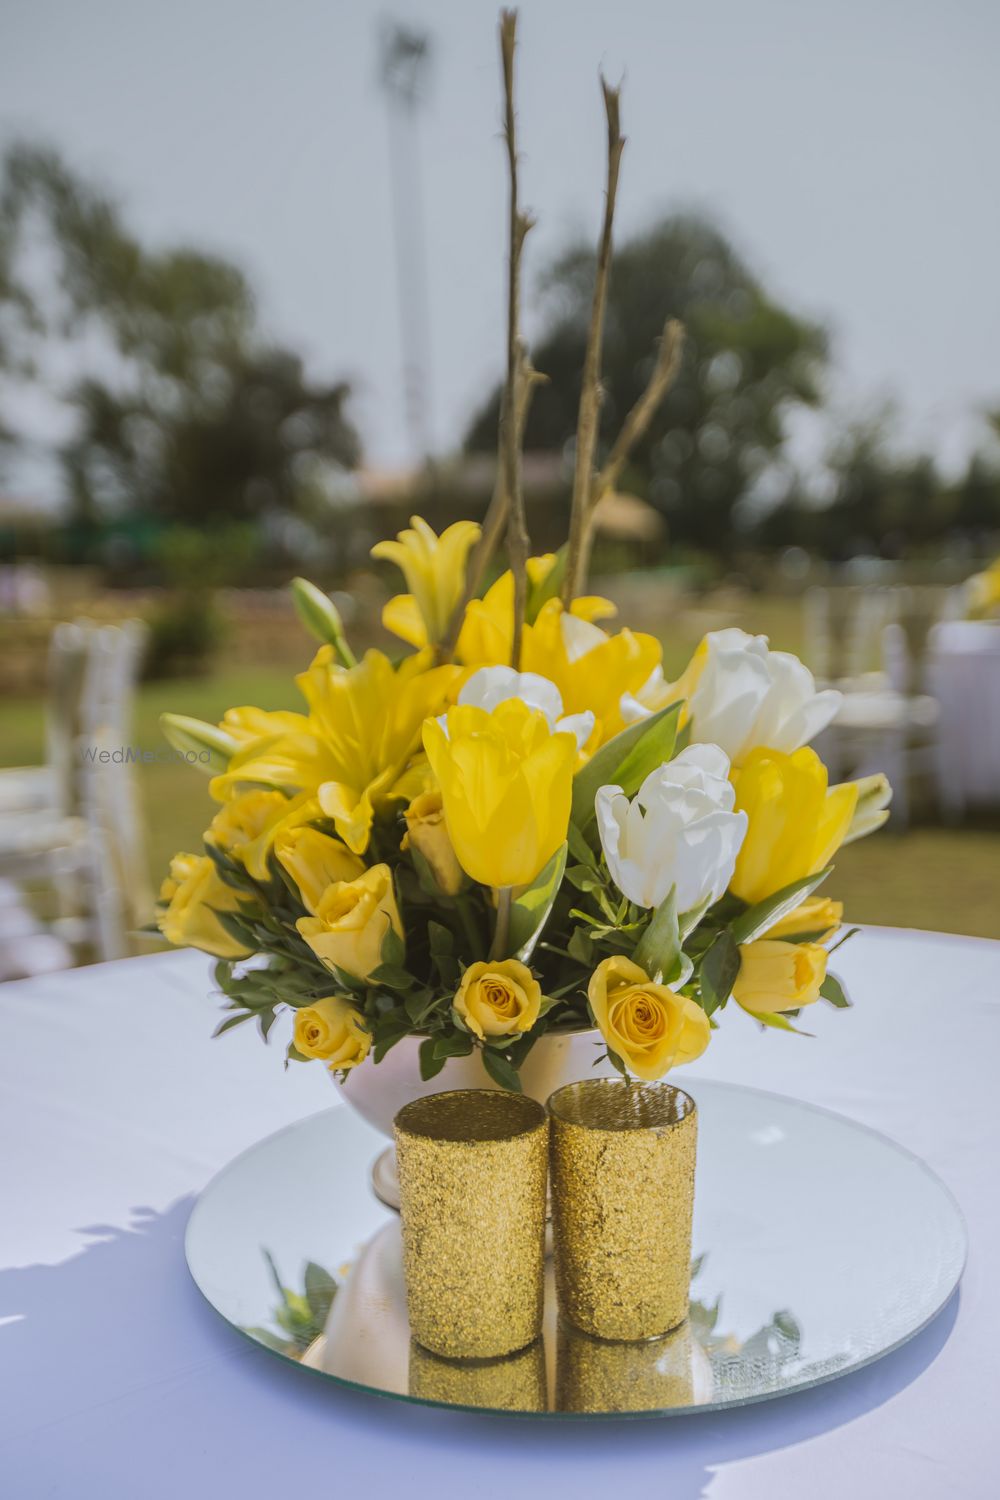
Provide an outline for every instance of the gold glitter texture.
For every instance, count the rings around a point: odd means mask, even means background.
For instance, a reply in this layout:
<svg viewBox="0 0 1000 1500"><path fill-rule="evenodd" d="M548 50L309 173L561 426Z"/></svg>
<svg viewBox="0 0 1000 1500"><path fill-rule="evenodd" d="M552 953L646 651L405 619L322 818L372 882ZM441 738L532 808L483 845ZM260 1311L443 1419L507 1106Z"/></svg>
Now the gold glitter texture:
<svg viewBox="0 0 1000 1500"><path fill-rule="evenodd" d="M409 1368L409 1394L416 1398L448 1404L518 1412L540 1412L547 1409L546 1373L543 1343L537 1339L525 1349L498 1359L446 1359L425 1349L416 1340L411 1341Z"/></svg>
<svg viewBox="0 0 1000 1500"><path fill-rule="evenodd" d="M488 1090L458 1090L411 1101L396 1116L394 1126L400 1184L404 1271L412 1336L429 1351L451 1358L495 1358L525 1347L540 1335L542 1310L548 1126L543 1106L521 1095Z"/></svg>
<svg viewBox="0 0 1000 1500"><path fill-rule="evenodd" d="M562 1312L579 1329L605 1340L641 1340L663 1335L683 1322L688 1312L697 1122L695 1105L688 1095L668 1084L596 1079L567 1085L549 1098L552 1213L557 1293Z"/></svg>
<svg viewBox="0 0 1000 1500"><path fill-rule="evenodd" d="M690 1325L687 1321L668 1335L642 1341L611 1341L594 1337L573 1327L566 1319L560 1319L557 1336L556 1410L573 1412L621 1412L654 1411L694 1404L693 1362L694 1348Z"/></svg>

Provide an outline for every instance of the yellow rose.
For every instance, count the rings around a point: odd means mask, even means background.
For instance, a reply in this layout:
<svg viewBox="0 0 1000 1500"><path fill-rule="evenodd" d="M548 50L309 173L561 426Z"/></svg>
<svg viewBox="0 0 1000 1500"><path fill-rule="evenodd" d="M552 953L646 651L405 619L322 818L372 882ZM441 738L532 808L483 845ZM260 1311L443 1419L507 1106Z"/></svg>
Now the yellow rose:
<svg viewBox="0 0 1000 1500"><path fill-rule="evenodd" d="M816 934L816 942L825 942L835 933L843 918L843 903L826 897L811 897L767 930L768 939L788 938L808 934Z"/></svg>
<svg viewBox="0 0 1000 1500"><path fill-rule="evenodd" d="M327 966L338 969L359 979L365 979L380 965L383 941L390 928L402 938L402 927L396 902L391 873L387 865L380 864L371 867L354 880L337 882L327 887L319 901L315 915L298 919L296 928L313 951Z"/></svg>
<svg viewBox="0 0 1000 1500"><path fill-rule="evenodd" d="M455 1008L470 1030L482 1040L489 1036L509 1036L529 1031L540 1015L541 991L529 968L517 960L510 960L472 963L465 971L454 1001Z"/></svg>
<svg viewBox="0 0 1000 1500"><path fill-rule="evenodd" d="M424 745L442 794L447 830L461 867L478 883L498 887L530 885L565 839L569 820L573 771L578 757L575 736L551 732L545 716L517 699L508 699L489 712L472 704L449 708L445 728L435 719L426 720L423 729Z"/></svg>
<svg viewBox="0 0 1000 1500"><path fill-rule="evenodd" d="M417 795L404 813L407 830L400 847L405 851L411 848L421 855L429 867L438 887L444 894L455 895L464 884L464 876L446 827L441 793L437 788Z"/></svg>
<svg viewBox="0 0 1000 1500"><path fill-rule="evenodd" d="M740 947L741 966L733 989L733 998L749 1013L778 1013L799 1008L818 1001L821 985L826 977L827 951L816 943L794 943L766 938Z"/></svg>
<svg viewBox="0 0 1000 1500"><path fill-rule="evenodd" d="M587 993L594 1019L607 1045L640 1080L656 1081L674 1066L692 1061L704 1052L710 1040L709 1019L694 1001L652 981L638 965L621 955L602 960L591 977Z"/></svg>
<svg viewBox="0 0 1000 1500"><path fill-rule="evenodd" d="M770 749L753 749L741 767L730 774L736 791L736 808L748 814L748 829L736 861L731 891L742 900L752 905L801 878L814 874L826 866L848 833L859 794L855 782L829 788L826 768L813 750L803 747L790 755Z"/></svg>
<svg viewBox="0 0 1000 1500"><path fill-rule="evenodd" d="M296 1050L305 1057L324 1060L332 1072L351 1069L366 1059L371 1045L371 1037L359 1012L345 999L338 995L316 1000L312 1005L298 1009L295 1014L293 1042Z"/></svg>
<svg viewBox="0 0 1000 1500"><path fill-rule="evenodd" d="M213 819L205 835L205 841L242 863L254 880L265 881L269 878L268 858L278 836L288 830L319 816L319 806L315 799L305 794L290 798L277 790L250 789L235 796L223 806Z"/></svg>
<svg viewBox="0 0 1000 1500"><path fill-rule="evenodd" d="M223 882L209 856L179 853L171 859L169 876L161 884L160 901L166 905L157 918L160 930L170 943L179 946L193 946L221 958L247 957L253 950L242 946L226 932L215 913L238 911L239 901L237 893Z"/></svg>
<svg viewBox="0 0 1000 1500"><path fill-rule="evenodd" d="M294 882L308 911L315 916L322 896L331 884L357 879L365 870L364 862L337 839L309 825L282 829L274 841L275 855L282 867Z"/></svg>

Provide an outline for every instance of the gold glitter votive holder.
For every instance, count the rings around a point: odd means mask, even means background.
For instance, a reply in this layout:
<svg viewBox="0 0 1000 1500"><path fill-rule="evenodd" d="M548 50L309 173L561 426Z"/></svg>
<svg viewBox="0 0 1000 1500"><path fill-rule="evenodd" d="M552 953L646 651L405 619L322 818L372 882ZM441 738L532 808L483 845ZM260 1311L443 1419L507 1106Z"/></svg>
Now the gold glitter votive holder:
<svg viewBox="0 0 1000 1500"><path fill-rule="evenodd" d="M513 1093L488 1090L456 1090L411 1101L396 1114L394 1125L400 1187L404 1271L411 1334L426 1349L449 1358L495 1358L523 1348L540 1335L542 1318L548 1124L544 1108L534 1100Z"/></svg>
<svg viewBox="0 0 1000 1500"><path fill-rule="evenodd" d="M688 1095L666 1083L635 1083L611 1079L593 1079L564 1086L549 1097L552 1216L557 1294L562 1313L580 1330L606 1340L638 1340L659 1337L679 1325L688 1315L697 1122L695 1103Z"/></svg>

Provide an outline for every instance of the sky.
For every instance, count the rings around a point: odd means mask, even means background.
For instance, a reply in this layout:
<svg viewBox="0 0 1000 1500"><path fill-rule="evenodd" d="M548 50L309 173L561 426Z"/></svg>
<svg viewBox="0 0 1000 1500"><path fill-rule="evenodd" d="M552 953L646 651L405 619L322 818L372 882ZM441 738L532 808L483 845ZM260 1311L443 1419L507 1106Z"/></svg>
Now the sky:
<svg viewBox="0 0 1000 1500"><path fill-rule="evenodd" d="M1000 122L1000 7L991 0L673 0L523 0L520 22L519 89L523 200L539 218L526 255L526 325L538 328L537 282L547 261L576 233L596 237L604 188L604 126L597 74L624 79L623 122L628 139L619 196L618 234L641 228L662 211L695 207L714 214L776 297L832 328L834 357L831 396L837 411L859 417L889 396L898 401L905 440L955 465L982 437L981 411L1000 404L1000 199L995 178ZM502 363L505 194L495 0L269 0L0 0L0 143L26 137L54 144L74 167L114 189L139 232L154 243L188 242L235 258L251 275L267 332L301 349L317 376L347 376L356 388L352 408L371 464L396 467L411 456L403 403L385 103L378 85L378 29L388 16L429 31L435 52L419 129L429 265L431 429L436 450L452 448ZM795 437L806 460L823 436L805 423ZM29 416L40 436L51 417L39 406Z"/></svg>

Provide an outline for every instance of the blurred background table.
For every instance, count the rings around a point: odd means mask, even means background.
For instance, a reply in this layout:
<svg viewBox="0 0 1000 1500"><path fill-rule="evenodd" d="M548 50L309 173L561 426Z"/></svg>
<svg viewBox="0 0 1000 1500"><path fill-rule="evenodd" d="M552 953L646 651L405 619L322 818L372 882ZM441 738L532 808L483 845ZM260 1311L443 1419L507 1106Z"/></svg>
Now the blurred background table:
<svg viewBox="0 0 1000 1500"><path fill-rule="evenodd" d="M940 706L938 749L939 796L942 807L951 818L960 818L971 804L1000 804L1000 623L983 621L945 621L931 631L927 670L927 687Z"/></svg>
<svg viewBox="0 0 1000 1500"><path fill-rule="evenodd" d="M968 1220L972 1253L962 1288L936 1322L902 1349L854 1376L788 1399L729 1413L636 1423L562 1424L452 1414L354 1395L288 1367L241 1339L205 1305L187 1275L183 1231L197 1192L234 1154L281 1126L334 1102L332 1088L318 1066L282 1070L279 1047L264 1048L246 1028L214 1043L207 960L193 952L150 956L7 985L0 1001L0 1201L4 1206L0 1242L0 1468L11 1496L162 1500L233 1493L249 1500L292 1493L433 1496L474 1492L482 1499L552 1495L556 1486L588 1497L616 1485L682 1500L858 1493L983 1496L992 1493L995 1330L1000 1324L1000 1288L989 1251L1000 1225L995 1189L1000 1123L994 1068L1000 1024L1000 943L889 929L867 929L837 959L856 1006L843 1014L818 1004L809 1019L817 1040L764 1034L748 1017L736 1013L681 1081L696 1094L699 1076L741 1081L827 1106L884 1132L923 1157L954 1191Z"/></svg>

